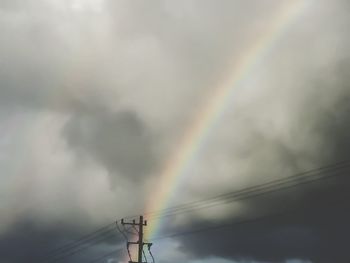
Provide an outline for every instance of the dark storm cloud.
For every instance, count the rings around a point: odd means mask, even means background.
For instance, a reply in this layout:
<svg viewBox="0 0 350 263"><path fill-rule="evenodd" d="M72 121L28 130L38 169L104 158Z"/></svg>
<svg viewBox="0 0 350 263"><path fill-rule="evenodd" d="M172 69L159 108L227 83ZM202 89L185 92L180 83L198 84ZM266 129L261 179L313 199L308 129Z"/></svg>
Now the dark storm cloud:
<svg viewBox="0 0 350 263"><path fill-rule="evenodd" d="M119 173L128 177L134 180L143 180L155 166L154 153L152 148L153 140L152 135L140 118L135 113L126 111L113 113L103 109L93 110L81 111L72 116L66 124L63 133L71 147L76 151L78 155L88 155L95 159L108 169L110 174L113 185L119 183L114 177L115 173Z"/></svg>
<svg viewBox="0 0 350 263"><path fill-rule="evenodd" d="M349 167L337 172L340 176L312 184L270 194L266 196L259 196L243 202L246 211L228 220L223 220L214 224L209 221L199 221L190 225L189 230L211 227L220 224L233 226L187 236L179 240L183 241L183 249L197 257L219 256L234 260L254 260L266 262L283 262L289 259L299 259L310 260L314 263L343 263L349 260L347 240L350 233L350 206L348 201L350 197L350 171ZM304 107L303 114L300 118L300 124L307 127L322 138L322 144L321 151L318 156L324 161L319 166L340 162L349 159L350 153L350 81L346 73L350 70L350 63L343 63L335 66L337 72L333 75L337 81L332 83L322 82L310 83L310 85L317 85L320 91L322 86L329 85L331 90L337 90L341 94L330 109L326 111L321 108L317 108L318 113L314 116L315 104ZM290 149L282 147L279 151L279 164L284 163L284 167L297 167L295 162L299 156ZM268 173L269 169L264 167L259 171L255 171L256 175ZM261 144L266 146L270 144L279 145L270 141ZM311 116L316 119L309 121ZM184 229L176 229L180 232ZM236 223L242 221L247 223ZM273 167L269 170L273 172Z"/></svg>
<svg viewBox="0 0 350 263"><path fill-rule="evenodd" d="M317 263L325 263L330 262L339 263L346 262L349 258L347 251L347 237L350 233L348 223L350 219L349 206L346 201L350 198L348 191L349 180L338 182L334 187L334 182L328 186L324 184L322 190L310 192L293 202L288 195L274 195L270 198L259 197L260 201L248 201L247 205L254 211L249 215L245 215L229 220L223 220L221 224L232 224L232 226L187 236L182 239L183 249L197 257L219 256L235 260L254 260L266 262L284 262L288 259L293 259L297 258L311 261ZM199 223L192 225L192 230L203 227L210 227L214 225ZM293 196L293 191L288 192ZM274 205L270 204L276 202L280 201ZM246 223L234 223L242 221ZM290 208L292 212L287 212ZM282 216L278 213L282 211Z"/></svg>
<svg viewBox="0 0 350 263"><path fill-rule="evenodd" d="M110 232L108 235L98 237L103 241L96 242L97 238L93 239L92 236L84 243L75 243L72 245L72 241L82 236L83 231L89 231L89 229L82 230L72 226L59 224L52 227L43 229L40 225L27 221L22 221L13 226L9 231L1 236L0 241L0 248L1 262L56 262L55 259L65 263L90 261L101 256L101 254L105 254L116 249L117 246L122 240L116 229L112 227L109 228ZM65 245L66 250L58 250ZM90 231L94 230L93 227Z"/></svg>

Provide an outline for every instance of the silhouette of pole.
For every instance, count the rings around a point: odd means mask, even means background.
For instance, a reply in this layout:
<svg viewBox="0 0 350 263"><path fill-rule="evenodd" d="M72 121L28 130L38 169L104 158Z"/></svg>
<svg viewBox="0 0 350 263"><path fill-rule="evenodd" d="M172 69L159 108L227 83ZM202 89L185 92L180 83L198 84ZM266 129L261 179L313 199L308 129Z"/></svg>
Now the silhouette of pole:
<svg viewBox="0 0 350 263"><path fill-rule="evenodd" d="M144 224L143 220L143 216L140 216L139 227L139 239L138 244L139 242L138 247L138 262L141 263L142 263L143 246L144 245L143 242L143 224Z"/></svg>
<svg viewBox="0 0 350 263"><path fill-rule="evenodd" d="M131 261L128 262L131 263L146 263L148 262L143 262L142 258L143 252L143 248L146 244L150 249L150 245L151 247L152 243L144 243L143 240L143 227L146 226L147 226L147 221L143 219L145 218L142 216L140 216L139 221L137 224L134 219L132 222L125 222L123 218L121 221L121 224L124 225L138 226L138 241L136 242L127 242L127 246L129 247L129 245L138 245L138 260L137 262Z"/></svg>

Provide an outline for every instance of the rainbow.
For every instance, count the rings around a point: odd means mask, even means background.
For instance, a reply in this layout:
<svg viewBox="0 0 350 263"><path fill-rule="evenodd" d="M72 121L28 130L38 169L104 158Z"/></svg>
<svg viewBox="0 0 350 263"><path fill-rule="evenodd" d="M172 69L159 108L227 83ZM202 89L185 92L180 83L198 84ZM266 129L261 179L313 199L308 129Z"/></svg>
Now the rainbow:
<svg viewBox="0 0 350 263"><path fill-rule="evenodd" d="M184 181L192 164L212 130L213 130L223 114L232 101L233 91L246 80L263 61L264 59L275 46L279 39L281 39L290 27L310 4L312 0L291 0L286 4L282 8L277 14L269 23L270 27L263 34L259 36L251 46L243 52L239 58L233 57L234 62L226 79L220 82L220 85L216 88L209 101L204 104L200 113L195 119L192 126L191 125L178 145L177 149L167 162L162 171L159 184L156 188L157 192L153 193L146 207L146 213L162 210L168 208L174 196L178 191L179 187ZM147 239L153 239L158 233L163 221L160 217L154 221L149 225L146 234Z"/></svg>

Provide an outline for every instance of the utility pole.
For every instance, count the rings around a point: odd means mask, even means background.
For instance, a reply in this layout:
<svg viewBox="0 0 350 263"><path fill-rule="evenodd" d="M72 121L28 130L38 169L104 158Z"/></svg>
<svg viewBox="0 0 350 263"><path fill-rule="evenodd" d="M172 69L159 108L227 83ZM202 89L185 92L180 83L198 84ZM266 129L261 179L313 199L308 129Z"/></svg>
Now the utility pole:
<svg viewBox="0 0 350 263"><path fill-rule="evenodd" d="M127 246L129 247L129 245L138 245L138 260L137 262L131 261L128 262L131 263L146 263L148 262L143 262L142 258L143 252L143 248L146 244L147 245L149 250L152 245L152 243L147 243L143 242L143 227L148 225L146 220L144 220L143 216L140 216L139 221L139 223L136 223L134 219L132 222L125 222L123 218L121 221L121 224L124 225L138 226L138 241L136 242L127 242Z"/></svg>

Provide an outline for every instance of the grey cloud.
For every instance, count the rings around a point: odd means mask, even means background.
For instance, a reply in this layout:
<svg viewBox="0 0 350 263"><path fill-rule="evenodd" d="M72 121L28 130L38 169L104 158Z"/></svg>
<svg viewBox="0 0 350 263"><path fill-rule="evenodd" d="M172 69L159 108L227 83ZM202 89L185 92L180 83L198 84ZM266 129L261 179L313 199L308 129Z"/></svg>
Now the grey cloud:
<svg viewBox="0 0 350 263"><path fill-rule="evenodd" d="M152 147L154 138L140 118L134 113L129 111L113 113L102 109L103 110L81 112L71 117L65 126L63 133L71 147L76 151L78 155L90 155L109 170L112 182L114 185L119 182L113 178L116 171L134 180L141 180L139 183L146 178L155 166L155 156Z"/></svg>
<svg viewBox="0 0 350 263"><path fill-rule="evenodd" d="M229 224L236 221L247 219L247 224L238 224L229 228L201 233L181 239L183 243L183 249L189 253L194 253L194 257L220 256L236 260L243 259L267 262L283 262L288 259L295 258L301 258L315 263L340 262L346 262L348 258L345 242L350 232L350 228L346 222L350 219L348 199L350 198L348 188L350 181L348 176L349 169L339 171L343 175L329 180L322 181L310 186L305 186L290 190L278 192L266 197L262 196L242 202L244 209L240 214L235 213L231 220L225 219L216 223ZM342 161L347 160L350 153L350 127L349 116L350 112L349 101L350 89L348 76L344 73L350 68L348 63L342 63L333 65L336 71L331 74L336 81L321 80L326 76L321 76L318 82L314 80L307 82L310 88L303 86L304 90L309 89L314 91L302 95L303 106L299 108L301 112L293 121L293 114L287 111L284 117L289 118L288 123L294 122L298 125L287 130L292 133L290 145L284 141L279 141L282 137L267 138L258 133L248 135L249 140L244 140L250 150L246 153L249 157L241 160L251 165L250 169L244 173L251 180L247 185L257 185L259 181L268 177L275 178L304 170L301 161L311 158L317 167ZM203 220L193 224L188 228L193 229L215 225L213 222ZM265 153L272 162L261 162L262 157L254 153L262 146ZM264 215L272 215L287 210L293 211L280 216L273 216L264 218ZM290 104L298 103L298 96L294 97L289 96ZM258 218L262 216L261 220L249 222L249 218ZM337 94L334 100L329 94L334 92ZM306 143L300 147L295 147L302 142ZM312 136L320 138L314 141ZM273 134L272 128L268 134Z"/></svg>
<svg viewBox="0 0 350 263"><path fill-rule="evenodd" d="M228 114L224 118L212 140L203 152L197 166L201 167L205 163L210 165L194 171L198 175L184 188L201 196L210 196L223 190L238 189L244 186L256 185L269 179L278 178L315 167L348 159L349 153L349 91L349 61L348 37L343 34L344 26L350 22L345 18L349 7L343 2L336 2L340 6L328 8L327 18L321 22L316 17L321 16L318 9L308 17L311 21L303 36L294 33L304 30L299 27L283 40L282 48L274 52L272 61L267 70L271 76L272 81L261 80L255 95L249 94L249 102L245 105L238 100L235 109L236 113ZM253 217L261 213L272 214L282 208L300 207L298 211L280 218L270 218L230 229L226 228L221 231L215 231L182 238L183 250L197 257L223 256L234 260L243 259L270 262L281 262L293 258L300 258L318 263L333 262L344 262L348 259L345 241L350 230L347 223L349 219L349 206L345 200L349 199L347 171L343 171L344 175L333 181L327 181L315 187L305 187L276 194L270 198L241 202L242 210L251 212ZM214 222L230 223L230 220L209 219L205 218L189 225L189 231ZM214 156L215 151L226 157L227 162L232 162L232 169L225 174L220 169L220 164L229 165ZM254 88L257 83L250 82L244 87L248 90ZM204 187L202 181L210 180L210 187ZM231 213L233 222L238 215L236 211ZM292 49L294 45L299 46L297 50ZM208 173L215 174L212 179ZM183 227L175 230L181 232ZM334 19L338 14L340 19Z"/></svg>
<svg viewBox="0 0 350 263"><path fill-rule="evenodd" d="M9 213L32 200L40 201L41 207L19 213L20 220L41 221L43 217L52 230L34 229L39 239L53 245L63 239L72 239L83 227L78 219L85 218L93 225L107 217L121 216L128 211L142 210L138 199L147 200L145 179L151 174L155 183L161 163L171 155L177 143L201 105L227 74L227 64L242 53L268 25L269 17L277 11L281 1L160 1L153 2L102 1L102 11L70 8L71 1L1 1L0 34L0 109L9 120L19 112L32 111L21 123L43 118L41 114L50 113L54 123L62 121L63 125L57 125L57 133L50 133L51 124L47 121L36 129L24 129L11 139L19 143L14 147L25 150L27 163L22 161L7 164L15 172L18 166L29 174L14 172L14 191L4 203L15 205L4 211ZM215 129L182 187L177 200L187 202L187 197L200 198L250 185L346 158L349 154L349 123L348 36L348 3L344 1L322 1L284 36L244 88L235 92L237 100ZM204 234L188 239L181 239L184 252L200 257L216 256L231 258L246 258L276 262L292 257L310 259L319 262L343 262L349 218L347 205L341 205L325 213L321 208L314 213L306 209L291 216L280 219L268 220L222 232ZM297 206L306 202L311 207L328 202L328 196L338 193L333 199L348 198L346 191L347 180L337 180L333 186L321 185L320 189L309 188L275 195L271 198L241 202L242 210L255 215L259 212L268 213L287 205ZM11 262L20 262L40 252L41 243L33 242L23 255L10 255L16 246L25 247L29 234L19 227L3 234L0 243L2 259ZM229 222L233 212L228 211L221 219L198 216L189 217L188 228L219 222ZM52 225L63 218L75 227L64 229L62 235ZM105 169L109 174L109 182L104 184ZM330 11L324 17L324 8ZM12 159L21 159L15 154ZM78 163L80 158L87 162Z"/></svg>

